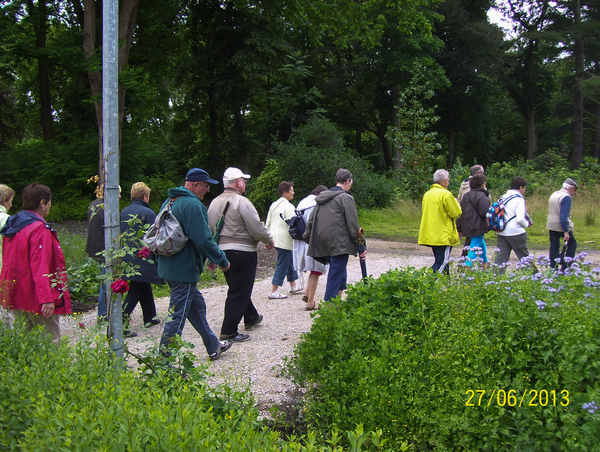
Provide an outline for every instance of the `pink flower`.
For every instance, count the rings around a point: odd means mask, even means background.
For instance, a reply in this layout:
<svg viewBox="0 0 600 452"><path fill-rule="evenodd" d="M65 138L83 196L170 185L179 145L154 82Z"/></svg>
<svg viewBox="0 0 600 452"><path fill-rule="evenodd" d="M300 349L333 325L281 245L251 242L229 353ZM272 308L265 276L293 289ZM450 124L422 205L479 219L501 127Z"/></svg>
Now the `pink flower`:
<svg viewBox="0 0 600 452"><path fill-rule="evenodd" d="M145 247L144 247L138 252L137 256L138 258L145 259L151 254L149 248Z"/></svg>
<svg viewBox="0 0 600 452"><path fill-rule="evenodd" d="M78 324L79 328L84 329L85 329L85 327L84 323L80 322Z"/></svg>
<svg viewBox="0 0 600 452"><path fill-rule="evenodd" d="M129 289L127 282L121 279L118 279L111 284L111 288L114 293L121 294L126 293Z"/></svg>

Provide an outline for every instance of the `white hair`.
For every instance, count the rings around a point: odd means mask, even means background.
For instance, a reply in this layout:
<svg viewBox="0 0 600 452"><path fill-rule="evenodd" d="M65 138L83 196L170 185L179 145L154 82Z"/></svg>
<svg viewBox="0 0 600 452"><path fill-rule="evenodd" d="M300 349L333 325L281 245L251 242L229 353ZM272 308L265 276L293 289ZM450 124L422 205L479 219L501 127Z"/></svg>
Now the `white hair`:
<svg viewBox="0 0 600 452"><path fill-rule="evenodd" d="M449 180L449 172L443 169L439 169L434 173L433 178L433 182L438 184L442 181L445 180Z"/></svg>
<svg viewBox="0 0 600 452"><path fill-rule="evenodd" d="M574 186L567 183L563 183L562 188L564 189L566 189L577 188L575 187Z"/></svg>
<svg viewBox="0 0 600 452"><path fill-rule="evenodd" d="M232 187L236 185L237 179L231 180L225 180L225 179L223 180L224 188Z"/></svg>

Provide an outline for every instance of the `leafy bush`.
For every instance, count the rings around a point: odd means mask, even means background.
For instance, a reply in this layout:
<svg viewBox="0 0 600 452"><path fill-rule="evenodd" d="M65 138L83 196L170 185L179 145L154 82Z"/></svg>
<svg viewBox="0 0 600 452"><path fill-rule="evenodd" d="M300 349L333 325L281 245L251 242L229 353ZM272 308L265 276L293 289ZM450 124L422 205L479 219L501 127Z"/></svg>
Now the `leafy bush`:
<svg viewBox="0 0 600 452"><path fill-rule="evenodd" d="M370 163L354 154L349 150L345 148L342 134L333 123L323 118L312 117L307 124L299 127L287 143L278 143L277 172L272 165L268 167L268 177L271 182L269 186L276 186L282 180L289 180L294 182L294 186L298 200L311 193L316 186L321 184L330 187L335 185L335 173L340 168L345 168L352 172L354 179L354 183L351 192L357 205L362 208L384 207L390 204L394 195L393 182L382 175L376 173ZM277 197L275 189L270 198L272 203ZM266 182L262 185L267 186Z"/></svg>
<svg viewBox="0 0 600 452"><path fill-rule="evenodd" d="M596 433L600 428L600 414L592 408L600 403L600 327L598 281L599 267L589 271L588 264L576 264L567 275L555 274L547 268L547 258L540 258L536 266L545 272L532 275L531 267L499 277L479 271L464 273L455 278L439 277L427 271L390 271L375 281L351 287L344 302L337 301L320 311L311 330L297 347L289 369L297 382L308 387L308 397L305 415L310 425L324 434L333 429L346 429L363 422L366 429L381 428L393 449L395 438L409 439L418 450L598 450L600 441Z"/></svg>
<svg viewBox="0 0 600 452"><path fill-rule="evenodd" d="M247 450L302 452L306 451L341 452L338 435L334 434L328 445L318 446L313 433L298 439L283 440L278 433L262 426L248 393L235 391L225 386L210 388L202 377L206 370L205 364L192 370L189 352L183 352L179 363L191 372L182 378L178 368L155 366L153 372L137 372L128 368L120 369L101 340L92 339L85 333L74 345L65 339L58 348L51 344L48 337L38 329L28 333L18 324L14 330L0 328L0 424L0 450L123 451ZM351 451L360 452L365 441L381 446L381 432L370 433L359 427L345 434L354 445Z"/></svg>

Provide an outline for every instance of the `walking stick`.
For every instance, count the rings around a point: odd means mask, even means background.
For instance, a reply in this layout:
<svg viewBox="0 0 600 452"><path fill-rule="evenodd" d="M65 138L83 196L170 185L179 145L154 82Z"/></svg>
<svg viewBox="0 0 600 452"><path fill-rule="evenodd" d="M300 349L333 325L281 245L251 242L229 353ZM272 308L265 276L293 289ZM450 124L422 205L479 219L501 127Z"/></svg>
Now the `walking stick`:
<svg viewBox="0 0 600 452"><path fill-rule="evenodd" d="M366 251L366 241L364 237L364 232L362 228L359 228L358 233L358 245L356 249L359 255ZM366 284L367 283L366 279L367 275L366 260L359 257L359 260L361 268L363 282Z"/></svg>

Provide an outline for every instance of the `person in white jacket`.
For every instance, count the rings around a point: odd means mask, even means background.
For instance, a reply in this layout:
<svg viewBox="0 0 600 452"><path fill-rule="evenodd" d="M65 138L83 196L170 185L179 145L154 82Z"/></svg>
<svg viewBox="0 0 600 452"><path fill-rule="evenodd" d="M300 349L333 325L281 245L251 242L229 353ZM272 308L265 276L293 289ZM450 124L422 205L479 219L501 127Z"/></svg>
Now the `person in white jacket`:
<svg viewBox="0 0 600 452"><path fill-rule="evenodd" d="M505 215L506 225L504 230L497 233L498 242L497 247L499 250L495 258L494 265L500 265L508 261L513 250L520 260L530 255L527 244L528 236L526 229L532 225L532 221L526 211L524 196L528 182L524 177L514 177L511 182L511 188L501 198L505 204Z"/></svg>
<svg viewBox="0 0 600 452"><path fill-rule="evenodd" d="M305 294L302 299L307 303L306 310L311 311L316 309L315 296L320 276L326 274L328 269L328 265L319 262L307 255L308 245L304 240L293 240L293 255L294 267L298 273L310 272L306 286ZM318 185L310 195L300 201L297 207L297 211L302 213L305 223L308 224L310 217L316 205L316 198L319 193L328 189L325 185Z"/></svg>
<svg viewBox="0 0 600 452"><path fill-rule="evenodd" d="M286 275L290 286L290 294L296 294L301 293L303 289L302 285L295 283L298 279L298 274L294 268L293 261L293 240L290 235L288 225L284 220L292 218L295 214L294 206L290 202L293 198L295 193L294 191L293 182L283 181L278 185L277 191L280 198L271 205L268 214L265 225L273 237L277 254L277 262L274 274L272 280L272 287L268 299L282 299L287 298L287 295L281 293L278 289L282 286Z"/></svg>

